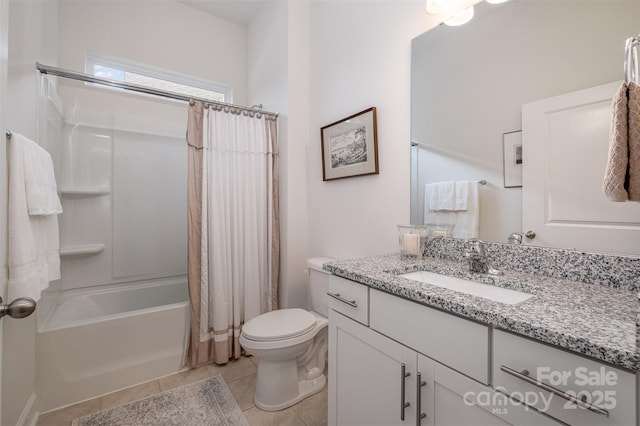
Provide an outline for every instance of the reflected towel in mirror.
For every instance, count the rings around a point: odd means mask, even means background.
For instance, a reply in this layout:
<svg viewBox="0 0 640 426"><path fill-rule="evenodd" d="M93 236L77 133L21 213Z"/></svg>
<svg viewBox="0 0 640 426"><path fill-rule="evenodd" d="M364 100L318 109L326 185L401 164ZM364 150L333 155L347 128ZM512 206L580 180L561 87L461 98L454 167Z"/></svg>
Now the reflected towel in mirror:
<svg viewBox="0 0 640 426"><path fill-rule="evenodd" d="M430 204L431 196L431 191L434 184L425 184L425 190L424 223L443 224L455 224L452 237L459 238L478 238L479 234L479 203L478 182L462 181L455 181L455 187L461 187L459 194L467 193L466 200L466 210L434 210ZM456 208L456 203L453 203L453 207Z"/></svg>

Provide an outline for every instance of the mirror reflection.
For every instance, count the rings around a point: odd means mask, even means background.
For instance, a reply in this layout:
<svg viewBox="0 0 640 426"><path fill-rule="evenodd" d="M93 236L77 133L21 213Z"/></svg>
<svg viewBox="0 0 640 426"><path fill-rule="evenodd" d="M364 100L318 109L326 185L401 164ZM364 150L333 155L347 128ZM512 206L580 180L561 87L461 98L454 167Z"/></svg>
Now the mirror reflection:
<svg viewBox="0 0 640 426"><path fill-rule="evenodd" d="M636 0L513 0L498 5L482 2L476 6L476 15L472 21L460 27L438 26L412 41L411 223L420 224L429 218L430 210L425 208L426 185L452 181L487 181L486 185L478 186L479 221L478 238L489 241L510 242L599 251L597 246L582 247L569 239L556 243L538 238L526 238L528 221L523 222L523 197L533 185L523 182L524 187L515 187L509 169L505 188L505 155L511 155L509 135L523 130L522 107L535 102L608 84L614 87L623 79L624 43L627 38L640 33L640 2ZM590 170L589 180L580 182L579 194L590 193L594 197L604 197L601 186L608 146L609 104L603 101L598 114L583 115L584 131L605 132L604 140L597 140L597 149L576 149L562 164L567 175L584 175L583 164L603 164L600 169ZM632 220L621 224L616 215L604 218L605 226L640 230L640 207L635 203L616 203ZM527 152L537 149L538 141L527 140L524 134L522 157L527 178ZM538 205L527 204L527 210L545 213L553 209L549 197ZM602 251L640 254L640 248L630 247L603 246ZM575 218L576 229L590 226L588 218ZM571 222L575 219L568 216L560 221Z"/></svg>

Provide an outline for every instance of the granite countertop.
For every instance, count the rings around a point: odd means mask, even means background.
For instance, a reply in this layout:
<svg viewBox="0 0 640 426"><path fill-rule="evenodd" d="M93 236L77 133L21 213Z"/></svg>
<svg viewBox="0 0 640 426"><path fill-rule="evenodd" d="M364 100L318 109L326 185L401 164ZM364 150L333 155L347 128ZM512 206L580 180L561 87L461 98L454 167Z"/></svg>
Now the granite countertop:
<svg viewBox="0 0 640 426"><path fill-rule="evenodd" d="M499 328L510 331L615 365L640 372L640 354L637 343L636 314L639 295L635 291L505 270L503 276L492 276L468 272L466 263L429 257L414 260L401 258L399 254L333 261L324 265L324 269L334 274L366 285L370 287ZM535 296L513 306L403 278L396 275L419 270L430 271L526 292Z"/></svg>

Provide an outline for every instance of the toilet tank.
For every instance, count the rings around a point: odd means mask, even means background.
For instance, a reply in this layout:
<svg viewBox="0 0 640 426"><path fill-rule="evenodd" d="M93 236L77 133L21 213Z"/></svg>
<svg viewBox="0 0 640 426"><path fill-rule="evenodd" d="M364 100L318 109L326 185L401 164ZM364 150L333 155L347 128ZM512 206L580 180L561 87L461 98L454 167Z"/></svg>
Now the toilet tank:
<svg viewBox="0 0 640 426"><path fill-rule="evenodd" d="M322 269L323 264L335 260L335 259L324 257L316 257L307 260L309 277L309 282L310 308L315 312L327 317L329 312L327 291L329 290L329 279L332 274Z"/></svg>

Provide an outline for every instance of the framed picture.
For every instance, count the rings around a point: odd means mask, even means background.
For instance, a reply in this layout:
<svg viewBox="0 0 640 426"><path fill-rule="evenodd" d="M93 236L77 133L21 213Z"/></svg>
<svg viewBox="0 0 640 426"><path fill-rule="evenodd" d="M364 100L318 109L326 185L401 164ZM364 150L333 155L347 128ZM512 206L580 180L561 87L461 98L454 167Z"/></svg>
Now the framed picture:
<svg viewBox="0 0 640 426"><path fill-rule="evenodd" d="M522 131L517 131L503 134L503 159L504 181L504 188L522 187L522 168L523 160L522 137Z"/></svg>
<svg viewBox="0 0 640 426"><path fill-rule="evenodd" d="M328 125L321 128L323 172L323 181L357 176L375 174L379 174L377 147L376 108L373 107Z"/></svg>

